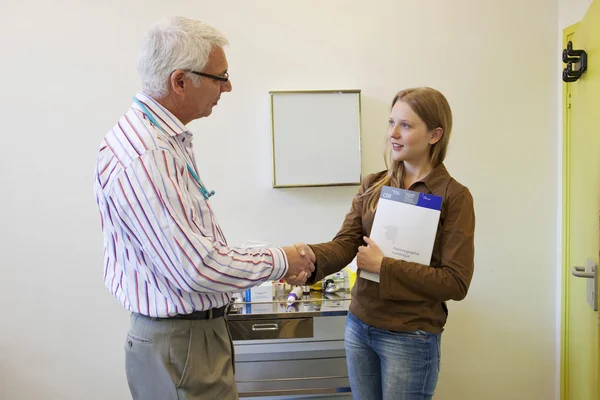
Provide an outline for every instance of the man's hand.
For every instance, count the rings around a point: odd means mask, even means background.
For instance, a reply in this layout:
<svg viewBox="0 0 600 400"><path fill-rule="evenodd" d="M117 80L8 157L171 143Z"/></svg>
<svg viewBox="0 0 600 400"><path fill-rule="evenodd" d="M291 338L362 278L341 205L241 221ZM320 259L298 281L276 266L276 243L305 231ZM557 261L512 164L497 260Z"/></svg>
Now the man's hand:
<svg viewBox="0 0 600 400"><path fill-rule="evenodd" d="M383 253L374 241L369 238L365 236L364 239L368 246L360 246L358 250L357 257L357 266L361 269L370 272L376 273L380 273L382 262L384 257Z"/></svg>
<svg viewBox="0 0 600 400"><path fill-rule="evenodd" d="M297 250L301 256L308 256L308 259L314 264L316 261L316 257L312 249L307 244L298 242L294 244L294 246Z"/></svg>
<svg viewBox="0 0 600 400"><path fill-rule="evenodd" d="M291 285L304 285L315 269L313 261L306 255L302 256L296 248L292 246L283 247L283 250L286 254L288 261L289 267L284 279Z"/></svg>

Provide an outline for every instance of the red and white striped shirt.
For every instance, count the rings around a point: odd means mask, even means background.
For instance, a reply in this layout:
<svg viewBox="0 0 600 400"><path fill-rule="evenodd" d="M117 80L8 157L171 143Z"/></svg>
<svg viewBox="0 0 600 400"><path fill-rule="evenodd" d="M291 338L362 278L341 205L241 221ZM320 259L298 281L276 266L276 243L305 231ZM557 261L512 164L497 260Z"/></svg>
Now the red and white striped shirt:
<svg viewBox="0 0 600 400"><path fill-rule="evenodd" d="M103 140L98 155L94 183L104 237L104 281L107 288L127 310L153 317L164 317L221 307L229 302L231 293L240 292L268 280L277 280L284 276L288 268L286 255L280 248L246 249L229 247L209 203L202 194L199 186L187 169L186 161L197 171L192 144L193 136L173 114L147 95L139 93L135 96L142 102L165 132L153 125L138 105L134 103Z"/></svg>

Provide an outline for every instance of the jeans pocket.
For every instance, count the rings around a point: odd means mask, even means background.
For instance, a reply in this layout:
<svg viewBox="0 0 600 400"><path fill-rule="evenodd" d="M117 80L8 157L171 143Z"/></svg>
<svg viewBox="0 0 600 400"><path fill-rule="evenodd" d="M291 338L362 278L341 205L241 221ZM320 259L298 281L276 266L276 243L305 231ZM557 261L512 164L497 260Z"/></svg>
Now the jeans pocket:
<svg viewBox="0 0 600 400"><path fill-rule="evenodd" d="M387 333L396 337L404 338L409 339L413 339L421 341L426 341L429 335L429 333L422 330L412 331L395 331L384 329L386 330L382 330Z"/></svg>

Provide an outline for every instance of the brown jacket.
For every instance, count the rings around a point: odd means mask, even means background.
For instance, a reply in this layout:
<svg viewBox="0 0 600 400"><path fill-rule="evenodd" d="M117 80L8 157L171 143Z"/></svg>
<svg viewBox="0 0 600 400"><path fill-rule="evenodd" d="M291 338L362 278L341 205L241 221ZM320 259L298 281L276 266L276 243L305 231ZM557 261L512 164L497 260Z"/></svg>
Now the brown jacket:
<svg viewBox="0 0 600 400"><path fill-rule="evenodd" d="M474 240L475 218L472 197L469 190L451 177L442 163L422 180L414 183L409 190L432 194L443 197L442 208L430 266L385 257L382 263L379 283L360 278L360 271L352 292L350 311L365 323L383 329L395 331L412 331L421 330L437 333L442 333L448 314L445 302L449 300L462 300L467 294L474 268ZM367 209L366 199L361 195L387 171L381 171L364 179L340 230L331 242L310 245L316 256L316 271L311 280L317 281L347 266L355 257L359 246L364 245L362 237L370 235L374 214Z"/></svg>

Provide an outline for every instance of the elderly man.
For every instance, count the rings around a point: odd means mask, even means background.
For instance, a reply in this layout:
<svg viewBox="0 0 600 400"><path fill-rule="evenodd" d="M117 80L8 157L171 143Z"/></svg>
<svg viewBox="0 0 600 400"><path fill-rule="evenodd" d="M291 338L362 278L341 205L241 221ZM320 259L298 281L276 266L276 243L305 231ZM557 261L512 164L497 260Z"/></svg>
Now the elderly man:
<svg viewBox="0 0 600 400"><path fill-rule="evenodd" d="M228 40L214 28L201 22L178 17L160 23L151 29L142 44L138 65L143 91L134 96L132 106L103 139L98 155L95 178L95 188L104 237L104 280L108 289L131 314L131 327L125 342L127 379L133 398L146 400L191 399L238 399L233 373L233 348L225 316L232 293L239 292L268 280L286 279L293 284L303 284L315 267L293 247L252 249L235 248L228 245L210 205L209 198L213 193L205 187L199 176L192 144L193 136L185 127L190 121L210 115L223 93L232 91L224 48Z"/></svg>

